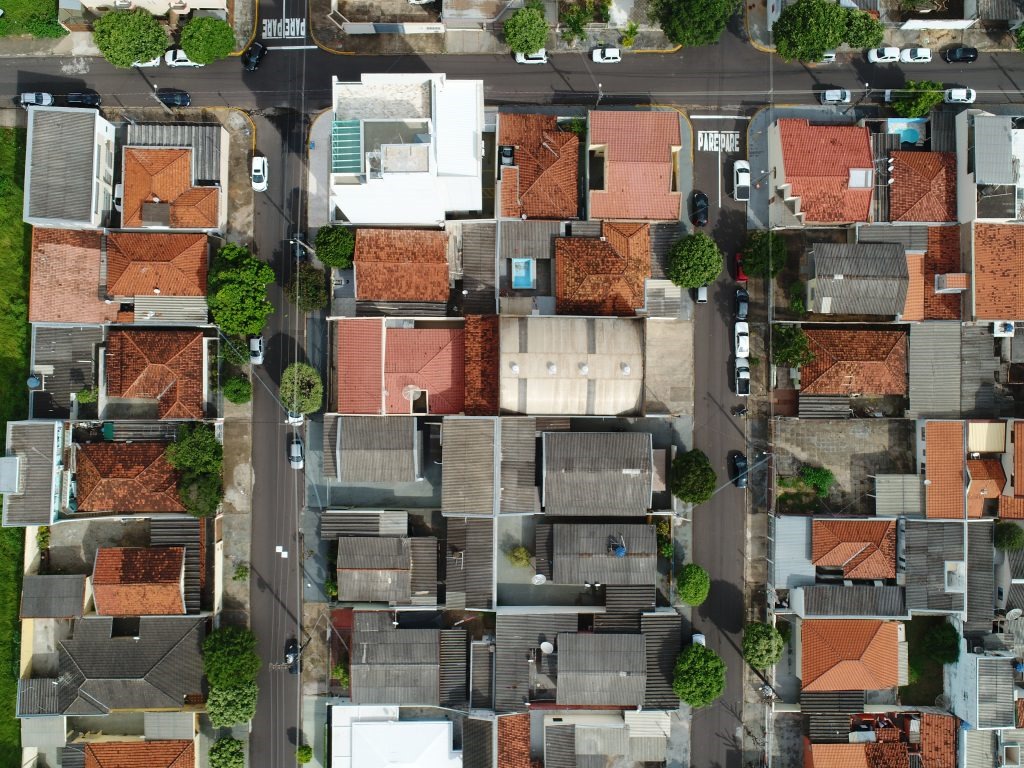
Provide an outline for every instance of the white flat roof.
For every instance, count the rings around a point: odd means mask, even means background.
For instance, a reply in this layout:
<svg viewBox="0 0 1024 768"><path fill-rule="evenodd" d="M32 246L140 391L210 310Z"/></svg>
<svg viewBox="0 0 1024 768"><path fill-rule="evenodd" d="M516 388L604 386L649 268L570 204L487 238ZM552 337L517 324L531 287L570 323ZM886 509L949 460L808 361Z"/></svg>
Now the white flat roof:
<svg viewBox="0 0 1024 768"><path fill-rule="evenodd" d="M332 755L329 768L462 768L462 753L452 751L453 737L450 721L419 721L399 720L399 706L358 705L354 706L332 706L330 710Z"/></svg>

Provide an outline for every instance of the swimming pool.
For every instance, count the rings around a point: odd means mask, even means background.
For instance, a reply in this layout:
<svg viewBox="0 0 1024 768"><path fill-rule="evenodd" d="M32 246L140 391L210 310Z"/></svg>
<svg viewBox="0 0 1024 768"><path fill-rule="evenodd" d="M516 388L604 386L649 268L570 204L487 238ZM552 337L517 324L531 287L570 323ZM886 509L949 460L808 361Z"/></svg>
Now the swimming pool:
<svg viewBox="0 0 1024 768"><path fill-rule="evenodd" d="M535 281L534 260L530 258L512 258L512 285L513 289L533 289L535 286Z"/></svg>

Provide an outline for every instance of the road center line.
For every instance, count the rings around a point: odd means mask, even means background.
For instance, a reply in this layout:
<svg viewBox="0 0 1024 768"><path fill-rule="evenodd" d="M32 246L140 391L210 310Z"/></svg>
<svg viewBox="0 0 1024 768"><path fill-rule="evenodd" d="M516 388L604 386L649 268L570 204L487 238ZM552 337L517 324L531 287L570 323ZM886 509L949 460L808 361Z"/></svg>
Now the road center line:
<svg viewBox="0 0 1024 768"><path fill-rule="evenodd" d="M295 45L289 46L285 45L283 46L267 46L268 50L311 50L319 48L315 45Z"/></svg>
<svg viewBox="0 0 1024 768"><path fill-rule="evenodd" d="M750 120L750 116L738 115L688 115L689 119L694 120L732 119L737 120Z"/></svg>

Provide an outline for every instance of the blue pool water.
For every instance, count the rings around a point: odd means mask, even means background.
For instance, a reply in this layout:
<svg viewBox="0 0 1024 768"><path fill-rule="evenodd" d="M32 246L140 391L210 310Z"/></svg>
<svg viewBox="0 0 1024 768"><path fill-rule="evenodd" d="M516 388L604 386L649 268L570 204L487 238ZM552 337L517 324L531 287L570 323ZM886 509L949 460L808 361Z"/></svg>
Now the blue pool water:
<svg viewBox="0 0 1024 768"><path fill-rule="evenodd" d="M535 287L534 270L534 260L529 258L512 258L512 287L515 289L531 289Z"/></svg>

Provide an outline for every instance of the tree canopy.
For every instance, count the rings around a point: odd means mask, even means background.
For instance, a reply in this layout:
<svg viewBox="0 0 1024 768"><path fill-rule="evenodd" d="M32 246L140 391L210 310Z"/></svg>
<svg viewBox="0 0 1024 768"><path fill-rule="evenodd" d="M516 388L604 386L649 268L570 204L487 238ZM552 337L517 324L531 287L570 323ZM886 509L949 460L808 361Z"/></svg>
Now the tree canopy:
<svg viewBox="0 0 1024 768"><path fill-rule="evenodd" d="M309 745L300 745L296 751L296 762L301 765L311 762L313 755L313 748Z"/></svg>
<svg viewBox="0 0 1024 768"><path fill-rule="evenodd" d="M682 238L674 244L670 255L666 274L675 285L686 288L694 288L714 282L723 269L723 259L716 243L709 235L699 231Z"/></svg>
<svg viewBox="0 0 1024 768"><path fill-rule="evenodd" d="M216 727L228 727L249 722L255 714L258 695L258 685L254 682L246 682L238 685L223 687L211 687L206 704L207 713L212 724Z"/></svg>
<svg viewBox="0 0 1024 768"><path fill-rule="evenodd" d="M892 109L898 116L906 118L918 118L928 116L933 109L944 101L944 90L941 83L934 81L910 81L906 82L900 92L893 100Z"/></svg>
<svg viewBox="0 0 1024 768"><path fill-rule="evenodd" d="M774 277L785 267L787 256L785 241L778 233L768 230L758 230L750 233L743 254L743 270L750 277Z"/></svg>
<svg viewBox="0 0 1024 768"><path fill-rule="evenodd" d="M323 384L319 374L312 366L304 363L293 363L286 368L281 377L280 390L280 398L282 403L289 411L308 414L318 411L322 407L323 393Z"/></svg>
<svg viewBox="0 0 1024 768"><path fill-rule="evenodd" d="M796 2L784 7L772 28L776 44L776 51L782 59L813 62L820 61L826 51L835 49L842 43L847 32L847 10L832 0L796 0Z"/></svg>
<svg viewBox="0 0 1024 768"><path fill-rule="evenodd" d="M354 252L356 236L352 229L342 226L326 226L318 229L315 240L315 249L317 258L325 265L344 269L351 267Z"/></svg>
<svg viewBox="0 0 1024 768"><path fill-rule="evenodd" d="M999 522L995 525L994 536L994 544L996 548L1002 551L1019 551L1024 549L1024 529L1012 521L1004 520Z"/></svg>
<svg viewBox="0 0 1024 768"><path fill-rule="evenodd" d="M863 49L876 47L882 44L884 36L884 25L877 19L868 13L855 8L846 8L846 30L844 38L845 43L851 47Z"/></svg>
<svg viewBox="0 0 1024 768"><path fill-rule="evenodd" d="M327 306L328 300L326 272L310 263L302 262L289 281L286 291L289 300L297 306L300 311L309 312L322 309Z"/></svg>
<svg viewBox="0 0 1024 768"><path fill-rule="evenodd" d="M545 47L548 33L548 25L544 15L544 7L542 2L528 2L526 6L515 12L504 24L504 32L505 42L513 52L527 54L533 53Z"/></svg>
<svg viewBox="0 0 1024 768"><path fill-rule="evenodd" d="M165 455L169 463L182 474L178 486L180 499L190 513L197 517L209 517L215 514L223 496L222 477L223 446L218 442L212 427L201 423L179 425L176 441L166 448Z"/></svg>
<svg viewBox="0 0 1024 768"><path fill-rule="evenodd" d="M166 32L152 15L144 9L139 8L131 10L114 10L106 12L92 23L94 43L109 63L120 68L130 68L135 62L145 62L163 55L168 45L168 37Z"/></svg>
<svg viewBox="0 0 1024 768"><path fill-rule="evenodd" d="M208 303L214 320L224 334L231 337L243 337L260 334L267 319L275 310L267 298L267 286L274 282L276 276L270 266L254 258L248 250L240 246L230 243L220 248L212 263L208 279Z"/></svg>
<svg viewBox="0 0 1024 768"><path fill-rule="evenodd" d="M922 643L925 654L940 664L950 664L958 661L961 647L961 636L954 626L946 622L929 631L924 637Z"/></svg>
<svg viewBox="0 0 1024 768"><path fill-rule="evenodd" d="M800 478L807 485L814 489L819 498L827 498L831 488L835 481L835 477L833 472L827 468L808 465L803 465L800 470Z"/></svg>
<svg viewBox="0 0 1024 768"><path fill-rule="evenodd" d="M230 402L236 404L241 404L248 403L252 397L252 385L250 380L246 376L237 375L229 378L225 381L222 387L224 397Z"/></svg>
<svg viewBox="0 0 1024 768"><path fill-rule="evenodd" d="M781 325L775 327L772 338L772 355L774 364L789 367L798 367L806 365L814 360L814 355L810 348L809 338L799 325Z"/></svg>
<svg viewBox="0 0 1024 768"><path fill-rule="evenodd" d="M225 626L214 630L206 638L203 645L203 660L204 672L212 688L227 687L254 681L261 666L261 660L256 651L256 636L249 630L241 627Z"/></svg>
<svg viewBox="0 0 1024 768"><path fill-rule="evenodd" d="M664 33L673 44L689 47L699 47L717 43L728 21L736 12L739 6L738 0L661 0L657 7L657 19Z"/></svg>
<svg viewBox="0 0 1024 768"><path fill-rule="evenodd" d="M230 737L222 737L212 744L209 751L209 762L210 768L245 768L245 756L243 742Z"/></svg>
<svg viewBox="0 0 1024 768"><path fill-rule="evenodd" d="M670 489L673 494L682 501L694 504L704 503L710 499L717 485L717 476L707 456L701 450L694 449L678 455L672 464L670 474Z"/></svg>
<svg viewBox="0 0 1024 768"><path fill-rule="evenodd" d="M695 709L708 706L724 692L726 665L716 653L703 645L690 645L681 652L676 661L674 674L673 689L678 697Z"/></svg>
<svg viewBox="0 0 1024 768"><path fill-rule="evenodd" d="M780 659L784 646L784 640L782 636L774 626L760 622L753 622L748 624L744 630L742 645L743 658L755 669L762 670L772 666Z"/></svg>
<svg viewBox="0 0 1024 768"><path fill-rule="evenodd" d="M677 594L682 601L691 606L699 606L706 600L710 590L710 578L707 571L695 563L688 563L682 567L677 575Z"/></svg>
<svg viewBox="0 0 1024 768"><path fill-rule="evenodd" d="M236 41L233 29L227 21L212 17L198 16L191 19L185 26L181 33L181 48L191 61L204 65L229 56L235 49Z"/></svg>

